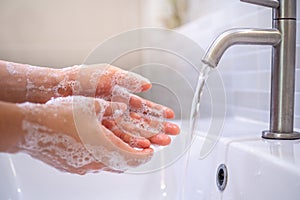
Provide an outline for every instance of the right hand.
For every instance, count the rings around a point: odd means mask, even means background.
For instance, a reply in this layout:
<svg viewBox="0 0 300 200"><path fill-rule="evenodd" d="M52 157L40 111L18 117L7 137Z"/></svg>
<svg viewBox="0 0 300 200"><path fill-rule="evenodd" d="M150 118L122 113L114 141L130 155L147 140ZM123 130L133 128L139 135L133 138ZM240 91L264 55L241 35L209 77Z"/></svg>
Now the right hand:
<svg viewBox="0 0 300 200"><path fill-rule="evenodd" d="M123 117L123 114L126 109L126 105L122 103L103 101L105 100L87 97L77 96L71 96L69 97L62 97L51 100L45 104L24 103L19 105L25 116L23 123L23 127L24 134L20 143L19 149L44 162L58 169L72 173L84 174L90 171L106 170L113 171L123 171L129 168L138 166L150 160L154 151L150 148L146 148L141 150L136 150L125 143L102 124L102 120L117 120Z"/></svg>

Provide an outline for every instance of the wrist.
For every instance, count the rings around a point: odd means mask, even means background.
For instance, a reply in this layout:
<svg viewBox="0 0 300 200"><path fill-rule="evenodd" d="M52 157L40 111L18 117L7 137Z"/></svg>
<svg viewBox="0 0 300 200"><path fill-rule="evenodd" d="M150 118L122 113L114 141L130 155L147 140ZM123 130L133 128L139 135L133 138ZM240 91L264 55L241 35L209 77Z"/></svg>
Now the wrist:
<svg viewBox="0 0 300 200"><path fill-rule="evenodd" d="M20 142L21 142L24 135L24 133L22 127L24 116L23 112L21 110L16 104L3 102L0 101L0 110L1 108L0 117L0 152L14 153L19 151L18 147Z"/></svg>
<svg viewBox="0 0 300 200"><path fill-rule="evenodd" d="M80 66L74 65L75 66L59 69L55 69L57 70L58 80L56 84L53 89L54 93L54 97L63 97L75 95L79 95L79 91L81 86L79 81L77 80L79 71L80 71Z"/></svg>
<svg viewBox="0 0 300 200"><path fill-rule="evenodd" d="M59 96L57 94L57 88L60 84L63 79L63 77L59 69L50 68L42 67L36 67L30 66L29 68L28 66L28 71L32 71L27 75L27 91L25 99L30 102L37 103L44 103L51 99L53 97Z"/></svg>

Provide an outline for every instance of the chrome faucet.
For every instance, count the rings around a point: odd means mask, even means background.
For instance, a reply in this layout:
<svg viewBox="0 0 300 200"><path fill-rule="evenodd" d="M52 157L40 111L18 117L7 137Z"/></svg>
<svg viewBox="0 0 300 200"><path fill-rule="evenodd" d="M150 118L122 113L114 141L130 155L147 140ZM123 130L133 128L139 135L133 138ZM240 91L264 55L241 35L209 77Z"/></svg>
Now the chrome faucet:
<svg viewBox="0 0 300 200"><path fill-rule="evenodd" d="M294 131L293 127L294 115L294 103L295 81L295 60L296 38L296 0L242 0L240 1L273 8L273 22L272 29L232 29L224 32L214 41L206 53L202 60L206 64L213 68L217 66L223 54L230 46L238 44L265 45L272 45L272 66L271 93L270 116L270 125L269 130L263 132L261 137L268 139L300 139L300 133Z"/></svg>

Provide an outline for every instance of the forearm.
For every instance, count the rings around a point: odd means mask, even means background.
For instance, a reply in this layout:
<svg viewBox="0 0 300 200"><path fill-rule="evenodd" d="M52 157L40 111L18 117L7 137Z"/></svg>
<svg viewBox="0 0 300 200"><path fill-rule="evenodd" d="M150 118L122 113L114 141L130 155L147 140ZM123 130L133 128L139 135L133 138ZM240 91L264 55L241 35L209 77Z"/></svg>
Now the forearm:
<svg viewBox="0 0 300 200"><path fill-rule="evenodd" d="M0 101L0 152L17 152L18 150L18 145L24 133L22 129L22 123L24 118L24 114L23 113L20 109L16 104L3 102Z"/></svg>
<svg viewBox="0 0 300 200"><path fill-rule="evenodd" d="M43 103L55 96L55 92L59 92L56 89L60 83L64 78L60 70L58 69L46 68L30 66L31 65L20 64L3 61L0 61L0 87L1 85L0 94L0 100L18 103L28 101L32 102Z"/></svg>

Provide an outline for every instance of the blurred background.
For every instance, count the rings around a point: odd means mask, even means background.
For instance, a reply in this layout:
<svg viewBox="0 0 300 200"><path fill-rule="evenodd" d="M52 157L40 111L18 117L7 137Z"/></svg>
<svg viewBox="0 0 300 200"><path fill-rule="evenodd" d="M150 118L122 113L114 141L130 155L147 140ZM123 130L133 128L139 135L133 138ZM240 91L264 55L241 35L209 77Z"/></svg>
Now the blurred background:
<svg viewBox="0 0 300 200"><path fill-rule="evenodd" d="M158 27L171 29L175 29L198 17L199 1L195 0L79 0L0 0L0 59L13 62L24 63L37 66L60 68L85 63L85 59L98 45L111 38L123 32L142 27ZM143 97L162 104L167 105L173 109L178 117L182 117L182 110L186 110L185 116L188 117L193 95L192 89L183 82L182 77L178 75L175 71L165 67L152 66L153 68L144 65L143 69L148 69L135 71L154 81L152 90L146 93L142 93ZM180 59L171 56L165 53L152 51L144 51L130 54L117 60L112 64L127 70L134 70L131 68L156 61L154 62L170 65L175 69L185 69L188 74L190 69L184 66ZM201 62L199 55L199 51L193 52L199 56L198 62ZM185 97L184 102L180 102L179 98ZM197 80L197 73L192 73ZM190 90L188 95L186 87ZM116 45L115 49L120 48ZM124 41L129 43L133 41Z"/></svg>
<svg viewBox="0 0 300 200"><path fill-rule="evenodd" d="M140 27L156 27L175 28L197 17L196 11L191 8L200 8L200 6L194 6L201 1L189 0L91 0L87 1L83 0L55 0L51 1L47 0L0 0L0 59L42 66L57 67L69 66L75 64L82 63L87 54L100 43L109 38L121 32Z"/></svg>
<svg viewBox="0 0 300 200"><path fill-rule="evenodd" d="M218 35L229 28L244 27L270 28L272 24L272 12L270 8L252 5L235 0L222 1L218 0L87 0L0 0L0 59L40 66L63 67L82 63L91 51L98 45L108 39L122 32L141 27L162 27L176 30L189 38L205 50ZM222 58L218 66L226 91L227 116L237 117L264 122L269 121L271 48L270 46L244 46L240 45L229 49ZM297 24L296 84L295 115L295 127L300 128L300 28L300 3L297 3ZM186 91L182 84L183 80L165 73L161 67L160 71L147 76L151 80L164 80L180 90L176 95L182 99L193 98L186 95ZM177 109L177 101L166 95L168 91L156 89L147 96L166 105L170 105L179 115L181 111ZM116 65L124 68L128 66L138 66L139 53L128 56L124 59L119 60ZM171 66L175 69L184 69L190 81L196 83L191 77L198 76L188 67L175 59ZM210 103L209 94L204 94L202 104L204 109L209 108ZM170 61L166 55L160 55L160 60L156 54L151 54L150 62L154 57L159 64L163 59ZM218 86L214 86L215 79L212 75L208 82L211 89L219 90ZM191 51L190 54L201 61L201 53ZM179 50L184 47L175 44Z"/></svg>

